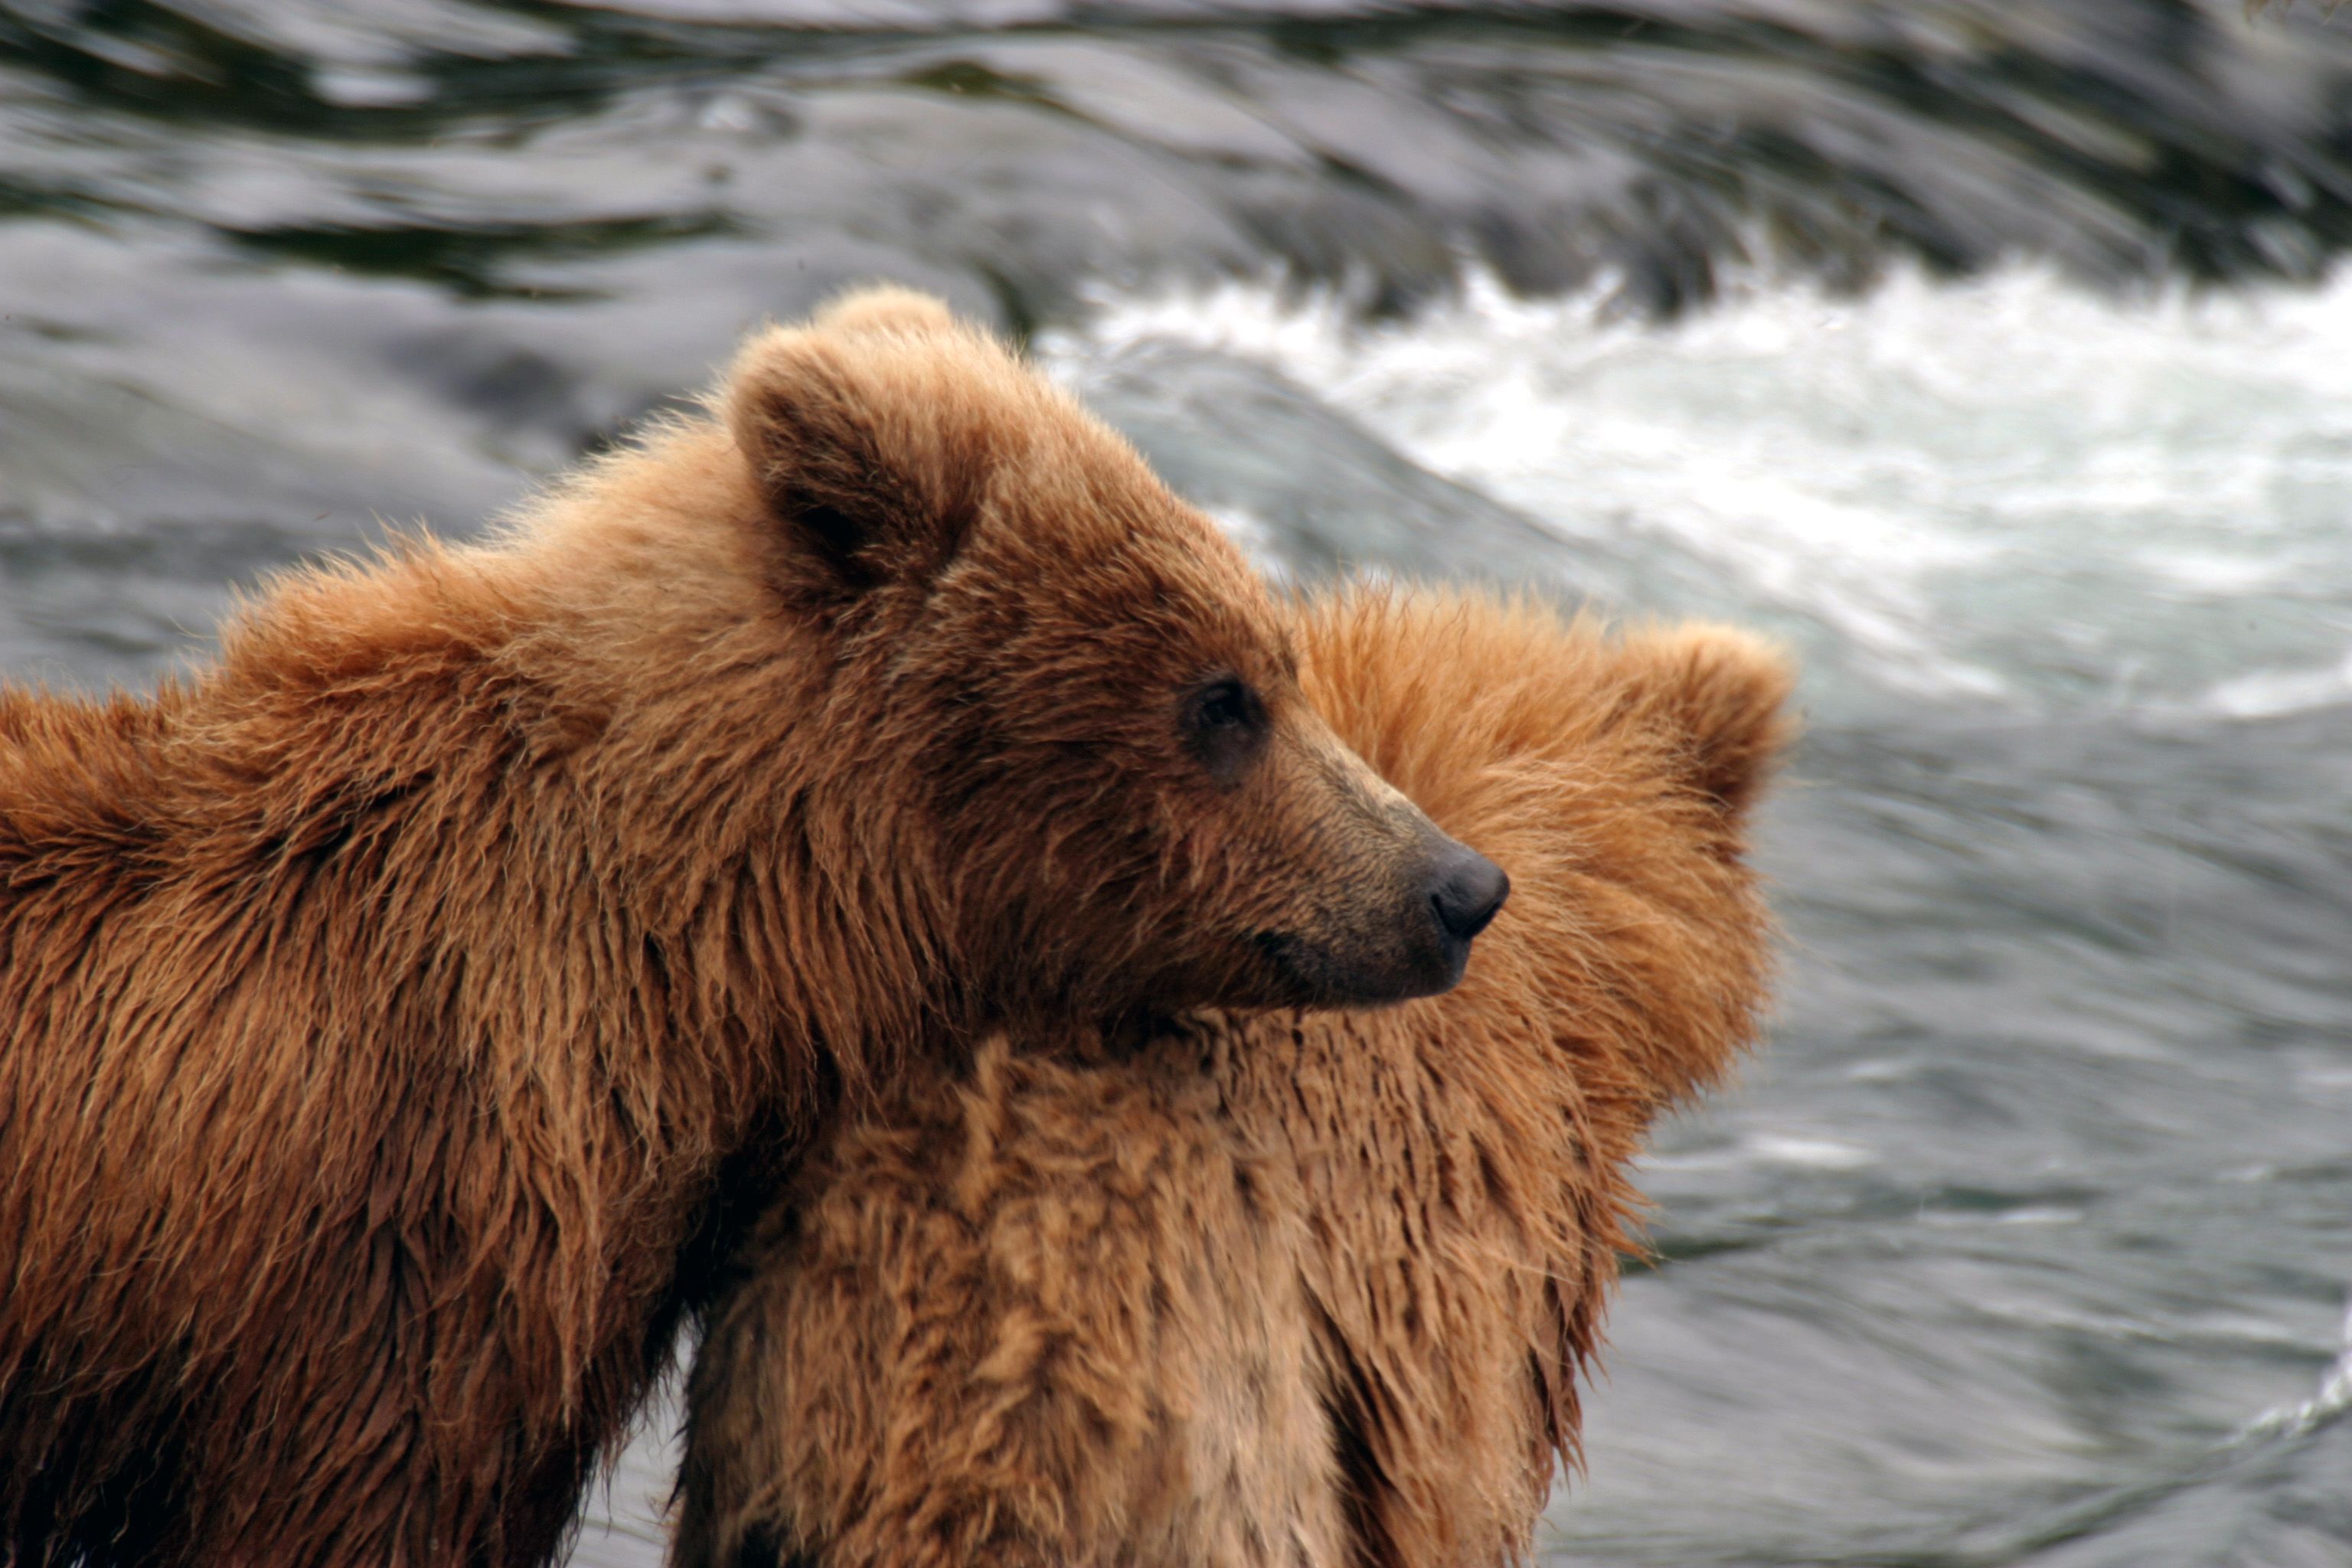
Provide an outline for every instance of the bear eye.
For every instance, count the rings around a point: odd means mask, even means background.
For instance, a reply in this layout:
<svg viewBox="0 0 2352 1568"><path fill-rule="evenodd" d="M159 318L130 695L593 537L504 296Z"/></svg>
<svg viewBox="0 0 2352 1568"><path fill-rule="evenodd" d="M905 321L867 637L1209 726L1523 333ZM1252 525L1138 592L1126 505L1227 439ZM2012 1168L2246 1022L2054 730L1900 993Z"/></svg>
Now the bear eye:
<svg viewBox="0 0 2352 1568"><path fill-rule="evenodd" d="M1247 691L1236 679L1218 682L1201 699L1200 721L1204 728L1214 729L1247 723Z"/></svg>
<svg viewBox="0 0 2352 1568"><path fill-rule="evenodd" d="M1184 705L1183 724L1188 751L1223 784L1236 782L1260 747L1265 725L1265 708L1255 691L1238 677L1220 676L1193 689Z"/></svg>

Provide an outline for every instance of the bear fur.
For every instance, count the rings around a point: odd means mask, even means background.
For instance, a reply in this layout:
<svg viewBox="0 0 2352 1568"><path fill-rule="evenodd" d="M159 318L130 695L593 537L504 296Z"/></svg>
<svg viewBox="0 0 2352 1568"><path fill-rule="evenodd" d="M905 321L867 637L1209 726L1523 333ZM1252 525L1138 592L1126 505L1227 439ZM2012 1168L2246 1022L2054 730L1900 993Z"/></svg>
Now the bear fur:
<svg viewBox="0 0 2352 1568"><path fill-rule="evenodd" d="M1303 614L1307 688L1344 738L1448 829L1490 851L1512 876L1514 895L1456 991L1385 1012L1204 1016L1137 1044L1102 1037L988 1041L965 1070L901 1078L875 1113L835 1128L761 1223L712 1316L691 1377L675 1568L1471 1568L1523 1561L1557 1461L1578 1461L1579 1386L1640 1206L1627 1171L1656 1114L1717 1079L1753 1033L1768 982L1769 921L1744 853L1747 808L1789 735L1787 666L1769 647L1721 627L1605 635L1528 603L1356 592Z"/></svg>
<svg viewBox="0 0 2352 1568"><path fill-rule="evenodd" d="M146 699L0 695L0 1563L520 1564L558 1551L593 1461L624 1429L742 1221L844 1096L868 1097L913 1060L954 1058L992 1026L1030 1032L1207 1004L1318 1003L1438 990L1458 973L1465 939L1432 920L1432 867L1464 856L1336 739L1299 689L1288 625L1236 550L1077 405L931 300L884 290L749 342L704 416L677 418L560 485L484 545L404 544L376 562L289 574L234 619L214 662Z"/></svg>

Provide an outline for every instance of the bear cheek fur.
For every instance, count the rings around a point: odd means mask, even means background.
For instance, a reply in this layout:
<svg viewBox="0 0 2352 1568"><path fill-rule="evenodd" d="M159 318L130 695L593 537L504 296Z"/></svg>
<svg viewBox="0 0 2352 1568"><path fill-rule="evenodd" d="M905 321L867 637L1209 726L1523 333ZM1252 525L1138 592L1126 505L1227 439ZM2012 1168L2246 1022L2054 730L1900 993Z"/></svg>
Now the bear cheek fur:
<svg viewBox="0 0 2352 1568"><path fill-rule="evenodd" d="M1072 1016L1106 1018L1241 1003L1261 986L1236 901L1255 900L1290 869L1276 861L1263 834L1244 832L1230 792L1217 790L1176 742L1177 678L1139 650L1129 678L1108 687L1096 676L1054 687L1039 682L1040 663L1013 653L997 671L977 672L961 709L926 753L944 863L950 868L968 972L1000 976L991 1011L1004 1017Z"/></svg>

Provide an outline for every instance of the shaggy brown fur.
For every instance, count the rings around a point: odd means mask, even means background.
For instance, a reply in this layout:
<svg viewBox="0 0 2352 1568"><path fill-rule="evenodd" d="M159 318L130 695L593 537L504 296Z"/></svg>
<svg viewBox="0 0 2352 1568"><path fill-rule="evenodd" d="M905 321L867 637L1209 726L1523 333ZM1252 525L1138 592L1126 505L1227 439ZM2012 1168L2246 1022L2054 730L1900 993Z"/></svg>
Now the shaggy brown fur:
<svg viewBox="0 0 2352 1568"><path fill-rule="evenodd" d="M530 1563L559 1546L590 1463L638 1402L746 1194L757 1200L837 1092L868 1093L916 1048L946 1048L991 1027L1210 1003L1317 1001L1440 988L1460 958L1432 933L1427 876L1445 841L1342 747L1298 690L1286 624L1234 548L1075 405L925 300L881 293L748 345L708 417L677 421L562 486L486 547L410 546L376 563L287 577L227 629L216 664L145 700L0 696L0 1563Z"/></svg>
<svg viewBox="0 0 2352 1568"><path fill-rule="evenodd" d="M1638 1205L1626 1169L1657 1111L1716 1079L1752 1032L1766 981L1768 919L1743 857L1743 811L1786 737L1782 661L1748 637L1709 627L1609 638L1526 605L1363 595L1324 605L1304 619L1308 688L1342 735L1451 830L1495 854L1515 879L1513 900L1454 994L1391 1011L1302 1018L1223 1016L1129 1054L1075 1039L1057 1057L992 1040L967 1074L903 1079L881 1115L838 1129L759 1228L735 1286L715 1312L692 1379L677 1564L816 1568L1460 1568L1523 1559L1557 1458L1577 1458L1578 1388Z"/></svg>

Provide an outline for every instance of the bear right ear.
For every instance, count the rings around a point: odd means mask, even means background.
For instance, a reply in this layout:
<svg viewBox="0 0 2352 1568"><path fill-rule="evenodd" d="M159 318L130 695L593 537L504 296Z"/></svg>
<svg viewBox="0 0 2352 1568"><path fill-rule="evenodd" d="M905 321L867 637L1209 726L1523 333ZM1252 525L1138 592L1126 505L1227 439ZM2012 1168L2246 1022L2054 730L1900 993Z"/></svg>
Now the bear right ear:
<svg viewBox="0 0 2352 1568"><path fill-rule="evenodd" d="M822 585L855 595L886 583L926 580L951 560L975 511L995 446L983 402L970 396L971 362L1005 357L995 345L957 328L942 306L898 289L853 297L803 329L773 329L752 339L738 355L719 397L725 420L773 523L782 586Z"/></svg>
<svg viewBox="0 0 2352 1568"><path fill-rule="evenodd" d="M1754 635L1727 626L1703 624L1675 628L1644 639L1654 666L1650 680L1686 745L1691 784L1723 806L1727 821L1736 827L1796 734L1798 724L1786 709L1794 686L1793 664L1779 647Z"/></svg>

